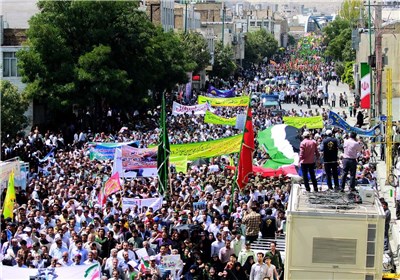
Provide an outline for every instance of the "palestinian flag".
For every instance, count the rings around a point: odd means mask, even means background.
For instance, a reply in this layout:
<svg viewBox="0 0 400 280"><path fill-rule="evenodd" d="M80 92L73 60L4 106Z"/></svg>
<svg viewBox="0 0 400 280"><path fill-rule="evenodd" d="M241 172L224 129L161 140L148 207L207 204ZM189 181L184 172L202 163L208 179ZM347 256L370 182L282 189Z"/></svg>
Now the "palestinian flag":
<svg viewBox="0 0 400 280"><path fill-rule="evenodd" d="M293 164L298 165L298 156L300 145L301 140L298 129L294 127L283 124L279 124L270 127L258 133L257 141L261 147L263 147L270 157L267 161L263 166L267 168L278 169L283 166Z"/></svg>

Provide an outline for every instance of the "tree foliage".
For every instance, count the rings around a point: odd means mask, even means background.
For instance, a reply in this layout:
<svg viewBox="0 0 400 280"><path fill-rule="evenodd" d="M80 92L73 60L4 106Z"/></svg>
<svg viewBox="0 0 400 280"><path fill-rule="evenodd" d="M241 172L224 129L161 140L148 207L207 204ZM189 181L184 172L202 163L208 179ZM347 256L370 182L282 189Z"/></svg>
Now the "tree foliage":
<svg viewBox="0 0 400 280"><path fill-rule="evenodd" d="M210 63L211 57L210 53L208 49L207 41L205 39L200 33L196 32L187 32L185 33L183 32L179 34L183 44L189 52L190 60L193 60L196 64L193 70L194 73L197 73L205 69Z"/></svg>
<svg viewBox="0 0 400 280"><path fill-rule="evenodd" d="M13 137L17 134L17 132L26 127L27 123L27 119L24 114L28 107L29 103L28 101L24 99L18 91L17 87L12 84L6 80L0 80L1 106L1 135L3 138L8 134Z"/></svg>
<svg viewBox="0 0 400 280"><path fill-rule="evenodd" d="M325 45L329 45L332 40L339 36L342 31L346 29L350 28L350 22L347 20L337 17L334 21L330 22L323 30L323 42Z"/></svg>
<svg viewBox="0 0 400 280"><path fill-rule="evenodd" d="M196 66L178 36L172 33L163 33L161 27L155 27L143 12L138 11L138 1L39 1L38 5L40 12L31 18L28 32L28 47L18 53L23 81L27 84L26 95L45 104L55 112L70 112L72 105L92 106L98 114L106 106L131 109L133 105L138 109L147 95L148 89L159 91L170 88L176 83L183 83L187 81L187 73Z"/></svg>
<svg viewBox="0 0 400 280"><path fill-rule="evenodd" d="M331 57L335 60L342 61L351 61L355 59L355 52L352 48L352 43L351 39L352 31L350 28L348 28L341 30L341 31L338 36L337 36L331 40L326 50L326 54Z"/></svg>
<svg viewBox="0 0 400 280"><path fill-rule="evenodd" d="M356 26L360 19L360 14L362 18L364 14L364 8L363 1L361 0L344 0L339 11L339 17L349 22L352 26Z"/></svg>
<svg viewBox="0 0 400 280"><path fill-rule="evenodd" d="M349 85L350 89L354 89L355 85L354 80L354 75L353 71L354 61L348 61L350 62L346 62L344 68L344 72L341 78L343 82Z"/></svg>
<svg viewBox="0 0 400 280"><path fill-rule="evenodd" d="M295 46L296 44L296 40L294 36L290 34L288 34L288 45L291 46Z"/></svg>
<svg viewBox="0 0 400 280"><path fill-rule="evenodd" d="M236 63L234 61L234 53L231 47L227 46L223 46L222 42L217 42L214 52L214 62L213 66L212 75L213 76L221 78L227 78L231 75L233 74L237 67Z"/></svg>
<svg viewBox="0 0 400 280"><path fill-rule="evenodd" d="M268 32L264 29L260 29L260 30L253 32L247 34L245 45L245 57L244 62L247 64L251 64L253 63L257 64L263 61L263 59L267 57L271 57L277 51L278 47L278 43L273 36L273 35Z"/></svg>

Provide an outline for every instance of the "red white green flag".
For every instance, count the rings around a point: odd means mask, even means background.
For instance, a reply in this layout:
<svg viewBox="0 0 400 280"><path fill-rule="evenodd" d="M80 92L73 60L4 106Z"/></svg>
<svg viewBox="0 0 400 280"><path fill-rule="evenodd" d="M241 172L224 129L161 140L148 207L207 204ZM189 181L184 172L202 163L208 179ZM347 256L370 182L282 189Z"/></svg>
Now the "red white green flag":
<svg viewBox="0 0 400 280"><path fill-rule="evenodd" d="M366 63L361 63L361 100L360 105L362 109L370 109L371 105L370 99L371 95L370 72L370 66Z"/></svg>

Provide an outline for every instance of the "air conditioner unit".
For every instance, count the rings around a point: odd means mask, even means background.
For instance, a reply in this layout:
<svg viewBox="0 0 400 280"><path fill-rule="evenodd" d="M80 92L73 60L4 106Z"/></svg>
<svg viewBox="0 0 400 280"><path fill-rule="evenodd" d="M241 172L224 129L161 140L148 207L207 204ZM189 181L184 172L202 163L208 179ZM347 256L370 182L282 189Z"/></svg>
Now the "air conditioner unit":
<svg viewBox="0 0 400 280"><path fill-rule="evenodd" d="M375 195L374 190L372 187L372 186L367 185L363 185L359 187L359 193L363 204L364 203L369 203L373 204L374 202Z"/></svg>

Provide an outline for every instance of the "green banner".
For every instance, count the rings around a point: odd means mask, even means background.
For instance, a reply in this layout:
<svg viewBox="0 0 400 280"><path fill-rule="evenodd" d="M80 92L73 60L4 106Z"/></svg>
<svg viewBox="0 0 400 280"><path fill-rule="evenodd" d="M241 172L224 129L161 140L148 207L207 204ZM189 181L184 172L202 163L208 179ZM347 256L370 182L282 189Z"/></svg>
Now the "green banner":
<svg viewBox="0 0 400 280"><path fill-rule="evenodd" d="M175 166L176 172L181 172L186 173L187 171L187 160L188 162L187 156L172 156L168 159L170 160L170 164Z"/></svg>
<svg viewBox="0 0 400 280"><path fill-rule="evenodd" d="M247 96L236 97L230 98L215 98L203 96L198 96L198 104L203 104L207 102L212 106L217 106L215 107L222 106L244 106L242 107L248 106L249 102L249 97Z"/></svg>
<svg viewBox="0 0 400 280"><path fill-rule="evenodd" d="M309 129L316 129L323 128L323 121L322 116L302 117L291 117L285 116L287 117L283 117L283 120L286 125L292 126L299 129L305 126Z"/></svg>
<svg viewBox="0 0 400 280"><path fill-rule="evenodd" d="M193 143L185 144L175 144L170 146L171 153L171 157L183 156L187 156L187 160L192 161L201 158L210 158L239 152L243 136L242 133L238 135L234 136L211 141Z"/></svg>
<svg viewBox="0 0 400 280"><path fill-rule="evenodd" d="M207 123L220 125L224 125L235 126L236 124L236 117L231 118L227 118L221 117L209 111L206 111L204 122Z"/></svg>

